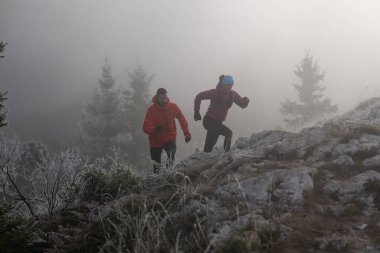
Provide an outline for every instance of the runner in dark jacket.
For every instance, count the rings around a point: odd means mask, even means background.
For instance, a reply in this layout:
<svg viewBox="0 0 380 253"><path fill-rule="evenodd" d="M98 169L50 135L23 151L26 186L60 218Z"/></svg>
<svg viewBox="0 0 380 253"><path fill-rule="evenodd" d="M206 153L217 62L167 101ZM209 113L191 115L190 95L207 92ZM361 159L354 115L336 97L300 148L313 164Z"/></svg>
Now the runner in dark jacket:
<svg viewBox="0 0 380 253"><path fill-rule="evenodd" d="M249 103L249 99L246 97L242 98L239 94L232 89L234 82L233 77L228 75L221 75L219 78L219 82L215 89L208 90L200 93L196 96L194 103L194 120L197 121L202 119L202 118L199 112L200 106L202 100L210 100L210 105L207 112L204 117L203 121L203 125L207 132L204 149L205 152L211 152L217 141L219 136L220 135L224 136L224 149L227 153L230 151L232 131L222 123L226 118L229 109L232 105L234 103L242 108L246 108Z"/></svg>

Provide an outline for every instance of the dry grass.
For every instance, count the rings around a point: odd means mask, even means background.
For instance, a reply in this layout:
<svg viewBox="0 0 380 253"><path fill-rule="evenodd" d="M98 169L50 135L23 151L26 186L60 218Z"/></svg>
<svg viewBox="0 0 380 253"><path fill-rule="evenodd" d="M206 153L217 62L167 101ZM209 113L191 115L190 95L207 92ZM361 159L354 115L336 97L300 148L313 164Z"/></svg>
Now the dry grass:
<svg viewBox="0 0 380 253"><path fill-rule="evenodd" d="M269 221L268 225L264 226L257 227L257 224L253 221L245 227L238 231L233 234L229 235L226 239L216 245L216 248L211 252L215 253L246 252L263 252L261 253L277 252L277 245L281 240L282 232L280 223L275 221Z"/></svg>
<svg viewBox="0 0 380 253"><path fill-rule="evenodd" d="M189 177L191 181L195 184L198 183L199 180L201 180L199 176L204 171L211 168L217 161L205 161L200 163L199 163L194 166L189 167L184 170L183 173L185 176Z"/></svg>
<svg viewBox="0 0 380 253"><path fill-rule="evenodd" d="M250 159L240 159L233 162L227 161L212 168L210 170L213 174L208 175L208 179L204 178L198 181L199 187L199 191L202 195L207 196L211 196L217 188L221 186L231 182L231 180L236 180L235 174L240 166L247 164L251 164L256 162L256 160ZM239 180L241 179L239 176Z"/></svg>
<svg viewBox="0 0 380 253"><path fill-rule="evenodd" d="M342 236L350 235L352 226L353 227L358 223L366 222L361 215L364 207L362 202L355 202L347 203L343 208L343 212L338 214L327 208L341 205L329 196L326 196L323 191L323 187L326 182L323 171L320 170L314 178L314 187L313 191L306 193L305 196L304 209L292 212L292 215L282 221L282 225L292 228L294 230L286 240L280 240L274 247L272 252L284 252L288 253L307 252L337 252L333 245L329 244L322 247L320 238L330 238L332 234L336 234ZM347 244L340 252L350 252L358 247L353 240ZM380 238L380 232L373 226L374 235L372 236L374 241ZM372 190L378 187L377 182L367 186Z"/></svg>
<svg viewBox="0 0 380 253"><path fill-rule="evenodd" d="M136 252L143 253L147 252L151 253L168 252L202 252L208 245L207 231L212 221L198 216L194 213L190 213L186 211L186 205L190 199L202 199L202 196L198 194L197 190L192 184L190 178L180 173L169 174L162 178L160 182L151 189L138 195L133 195L115 202L107 211L99 212L101 218L98 223L94 225L89 235L103 235L103 237L96 236L92 241L98 241L99 252Z"/></svg>
<svg viewBox="0 0 380 253"><path fill-rule="evenodd" d="M373 149L371 150L364 151L360 151L351 156L352 157L355 163L358 164L362 165L362 161L368 158L370 158L376 156L378 154L378 150L377 149Z"/></svg>
<svg viewBox="0 0 380 253"><path fill-rule="evenodd" d="M316 238L323 236L328 232L335 228L337 224L333 222L328 222L328 220L335 221L334 217L324 217L319 214L317 210L318 205L326 204L330 202L323 193L323 186L325 185L324 174L323 172L318 172L314 178L314 190L305 194L304 209L294 213L291 217L283 221L283 224L294 229L295 231L287 240L282 242L277 245L278 252L305 252L311 249L316 250L318 249L318 245Z"/></svg>
<svg viewBox="0 0 380 253"><path fill-rule="evenodd" d="M365 192L367 192L369 194L375 194L374 201L374 203L377 209L380 210L380 180L378 179L371 179L373 180L369 180L364 184Z"/></svg>
<svg viewBox="0 0 380 253"><path fill-rule="evenodd" d="M375 178L370 180L369 180L364 184L364 188L367 193L380 193L380 180Z"/></svg>
<svg viewBox="0 0 380 253"><path fill-rule="evenodd" d="M341 143L347 143L352 140L360 138L362 134L367 133L367 134L380 135L380 127L378 126L366 124L361 124L363 125L353 125L349 127L347 126L341 127L343 126L339 126L328 128L327 133L329 135L333 137L337 137L340 138Z"/></svg>
<svg viewBox="0 0 380 253"><path fill-rule="evenodd" d="M243 238L239 236L232 236L225 241L222 246L214 251L214 253L247 253L251 252L247 244L246 238Z"/></svg>
<svg viewBox="0 0 380 253"><path fill-rule="evenodd" d="M271 160L278 161L291 161L299 158L298 157L297 149L292 149L285 153L280 152L278 149L279 148L275 146L271 148L266 150L266 157Z"/></svg>
<svg viewBox="0 0 380 253"><path fill-rule="evenodd" d="M321 172L327 171L333 174L334 176L334 180L346 180L363 172L367 170L364 168L360 161L354 160L354 165L347 168L346 166L342 166L335 164L330 161L328 161L318 169Z"/></svg>
<svg viewBox="0 0 380 253"><path fill-rule="evenodd" d="M296 231L286 240L281 242L278 247L282 249L287 249L279 252L307 252L311 250L314 252L326 252L319 249L319 238L328 237L334 233L344 235L349 234L349 227L346 222L347 221L340 220L336 217L332 217L327 215L322 215L315 212L306 212L295 215L284 221L284 225L291 227ZM329 250L327 248L323 250Z"/></svg>
<svg viewBox="0 0 380 253"><path fill-rule="evenodd" d="M369 227L365 228L365 234L370 238L371 242L375 245L380 245L380 228L379 224L380 218L380 214L379 212L375 214L374 214L371 216L369 221L368 222L368 226Z"/></svg>

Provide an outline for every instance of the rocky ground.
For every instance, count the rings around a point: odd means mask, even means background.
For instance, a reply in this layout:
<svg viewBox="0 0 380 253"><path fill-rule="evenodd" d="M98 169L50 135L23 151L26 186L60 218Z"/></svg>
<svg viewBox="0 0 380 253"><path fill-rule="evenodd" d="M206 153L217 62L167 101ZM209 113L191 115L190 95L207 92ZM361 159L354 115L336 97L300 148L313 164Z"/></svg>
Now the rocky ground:
<svg viewBox="0 0 380 253"><path fill-rule="evenodd" d="M101 205L97 203L85 203L75 209L66 211L51 225L50 231L45 227L35 233L34 245L42 252L233 252L362 252L371 253L380 252L380 99L372 99L361 104L353 111L317 126L304 129L298 133L279 131L265 131L253 134L250 138L239 138L230 154L226 154L217 149L210 153L195 153L179 163L174 169L157 176L148 176L141 179L139 191L120 196L115 200ZM102 243L89 250L91 238L95 238L94 224L103 224L107 221L119 221L106 225L119 232L103 235ZM111 231L104 228L98 231ZM132 234L127 238L124 234Z"/></svg>

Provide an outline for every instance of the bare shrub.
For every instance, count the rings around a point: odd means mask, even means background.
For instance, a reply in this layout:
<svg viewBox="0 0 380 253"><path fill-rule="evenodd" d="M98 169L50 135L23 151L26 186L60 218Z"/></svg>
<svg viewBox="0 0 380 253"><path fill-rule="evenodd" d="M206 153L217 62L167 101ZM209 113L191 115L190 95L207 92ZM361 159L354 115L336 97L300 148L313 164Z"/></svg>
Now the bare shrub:
<svg viewBox="0 0 380 253"><path fill-rule="evenodd" d="M32 217L37 218L37 214L47 214L51 217L54 212L63 209L72 203L74 203L77 196L77 190L75 187L81 179L80 175L85 171L87 162L77 151L69 150L56 154L42 153L40 160L33 169L27 166L23 159L24 155L17 139L9 140L3 139L0 144L0 168L1 175L0 180L4 195L9 199L19 203L26 207Z"/></svg>
<svg viewBox="0 0 380 253"><path fill-rule="evenodd" d="M130 168L124 164L120 163L115 159L110 160L112 165L107 170L105 164L105 159L101 159L90 165L88 170L83 174L83 179L80 183L84 185L80 195L80 199L87 202L94 201L101 203L113 200L123 195L130 193L136 193L139 191L138 182L138 177L136 177Z"/></svg>

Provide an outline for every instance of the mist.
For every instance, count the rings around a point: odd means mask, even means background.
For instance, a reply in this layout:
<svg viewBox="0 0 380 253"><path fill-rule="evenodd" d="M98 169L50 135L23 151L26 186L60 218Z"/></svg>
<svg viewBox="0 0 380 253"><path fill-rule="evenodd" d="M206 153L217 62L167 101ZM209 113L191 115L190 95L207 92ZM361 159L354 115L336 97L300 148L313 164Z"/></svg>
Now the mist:
<svg viewBox="0 0 380 253"><path fill-rule="evenodd" d="M205 133L202 124L193 120L193 104L196 93L216 87L220 74L229 74L235 77L234 89L241 95L249 97L251 102L248 108L243 110L235 106L230 110L226 123L234 133L234 137L248 136L257 131L282 127L283 120L279 109L282 101L296 99L297 95L292 84L297 81L293 71L307 50L312 53L326 75L322 83L325 88L324 95L338 105L340 114L356 106L358 102L380 94L378 63L380 58L380 2L376 0L357 1L351 0L286 1L218 0L171 1L167 0L99 0L63 1L43 0L27 1L1 0L0 5L0 40L8 43L0 64L0 90L9 92L6 107L10 124L4 131L9 135L16 134L26 138L42 139L50 131L61 136L49 141L54 142L69 136L76 127L81 108L98 84L103 59L107 57L110 61L117 85L128 86L128 74L137 64L141 64L147 73L154 76L151 88L151 95L160 87L165 87L171 100L178 104L188 120L193 137L191 145L184 146L181 129L177 134L180 156L187 155L197 148L202 149ZM205 113L209 103L202 102L201 115Z"/></svg>

